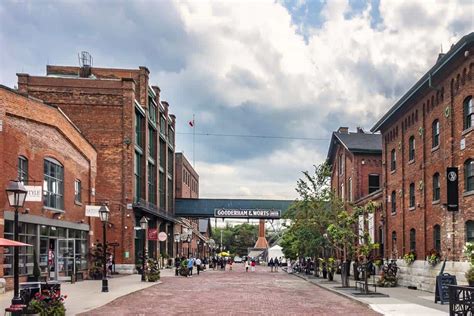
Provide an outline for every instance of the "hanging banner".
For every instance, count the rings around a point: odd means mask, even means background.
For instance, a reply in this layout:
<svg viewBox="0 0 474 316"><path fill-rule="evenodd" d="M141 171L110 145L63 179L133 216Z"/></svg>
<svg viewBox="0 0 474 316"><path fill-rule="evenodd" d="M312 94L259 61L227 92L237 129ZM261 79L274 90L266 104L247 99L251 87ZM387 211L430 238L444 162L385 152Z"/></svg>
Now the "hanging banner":
<svg viewBox="0 0 474 316"><path fill-rule="evenodd" d="M158 240L158 235L157 228L149 228L148 231L148 240Z"/></svg>
<svg viewBox="0 0 474 316"><path fill-rule="evenodd" d="M456 167L448 167L447 170L447 205L448 211L458 211L458 168Z"/></svg>

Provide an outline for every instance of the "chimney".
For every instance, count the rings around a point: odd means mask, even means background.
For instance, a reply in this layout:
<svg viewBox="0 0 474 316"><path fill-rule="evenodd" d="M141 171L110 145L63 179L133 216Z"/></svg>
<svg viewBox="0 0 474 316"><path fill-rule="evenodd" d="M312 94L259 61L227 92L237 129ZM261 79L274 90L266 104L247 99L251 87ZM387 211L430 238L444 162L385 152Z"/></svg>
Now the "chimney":
<svg viewBox="0 0 474 316"><path fill-rule="evenodd" d="M349 128L347 127L340 127L337 132L341 134L348 134L349 132Z"/></svg>
<svg viewBox="0 0 474 316"><path fill-rule="evenodd" d="M78 55L78 57L80 66L80 70L79 75L82 78L87 78L91 76L92 65L93 59L89 52L83 51Z"/></svg>
<svg viewBox="0 0 474 316"><path fill-rule="evenodd" d="M357 133L362 133L362 134L366 132L360 127L357 127Z"/></svg>

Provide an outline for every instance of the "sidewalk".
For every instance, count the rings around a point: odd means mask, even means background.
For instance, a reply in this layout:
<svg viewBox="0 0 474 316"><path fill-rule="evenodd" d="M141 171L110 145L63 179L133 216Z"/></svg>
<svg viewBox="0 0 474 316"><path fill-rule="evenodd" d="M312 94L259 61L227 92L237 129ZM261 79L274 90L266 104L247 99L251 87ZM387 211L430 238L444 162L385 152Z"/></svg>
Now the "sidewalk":
<svg viewBox="0 0 474 316"><path fill-rule="evenodd" d="M304 279L318 286L360 302L369 306L374 310L385 315L394 315L398 316L405 315L428 316L445 315L449 314L449 304L442 305L434 303L434 293L427 292L419 290L411 290L405 287L385 288L377 287L377 292L388 295L390 297L357 297L351 294L359 291L355 289L355 283L353 279L350 280L350 285L353 288L344 289L340 288L341 284L341 275L334 275L334 281L329 281L325 279L303 274L293 274L293 275ZM373 291L373 286L369 288Z"/></svg>
<svg viewBox="0 0 474 316"><path fill-rule="evenodd" d="M74 315L88 311L104 305L120 297L142 289L161 284L161 282L141 282L141 275L134 274L132 275L115 275L108 279L109 292L105 293L101 293L101 280L87 280L74 283L76 284L66 283L61 283L61 294L68 296L65 301L66 315ZM9 291L0 295L0 311L3 312L5 308L10 306L13 295L13 291ZM174 269L164 269L160 271L160 277L165 277L174 276Z"/></svg>

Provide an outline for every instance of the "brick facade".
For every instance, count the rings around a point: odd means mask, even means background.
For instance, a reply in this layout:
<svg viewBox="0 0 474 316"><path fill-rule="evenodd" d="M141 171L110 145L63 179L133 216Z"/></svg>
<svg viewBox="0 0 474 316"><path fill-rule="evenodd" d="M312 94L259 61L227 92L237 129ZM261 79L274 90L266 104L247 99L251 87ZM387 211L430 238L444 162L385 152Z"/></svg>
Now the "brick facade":
<svg viewBox="0 0 474 316"><path fill-rule="evenodd" d="M85 138L81 132L64 113L60 108L28 97L6 87L0 85L0 169L3 173L0 177L0 187L4 190L7 186L9 180L18 178L19 160L20 155L26 162L27 179L25 185L43 186L45 160L52 159L63 167L63 208L46 207L42 202L25 202L19 218L20 223L29 223L31 230L29 239L41 261L44 249L39 250L39 240L38 235L41 227L52 226L57 230L66 228L70 229L72 235L72 229L83 231L82 238L88 240L88 235L95 233L89 230L96 224L97 220L85 216L85 205L95 202L96 175L98 171L97 166L97 153L95 149ZM5 237L5 225L8 219L11 223L13 213L8 204L5 192L0 197L1 214L0 229L0 235ZM75 181L81 181L81 197L80 202L76 196ZM0 276L4 276L3 264L0 268ZM8 287L10 287L11 278L7 278ZM25 232L25 228L21 228L20 233ZM59 233L54 239L61 237ZM82 270L78 266L77 271Z"/></svg>
<svg viewBox="0 0 474 316"><path fill-rule="evenodd" d="M441 55L437 62L377 124L372 130L381 132L383 139L383 198L387 203L384 211L386 220L386 257L399 258L411 250L415 251L418 259L424 259L428 251L439 247L443 256L451 260L462 260L462 247L467 239L465 231L467 221L474 221L474 192L465 190L464 162L470 158L474 158L474 137L473 128L465 129L463 125L464 120L463 105L466 99L474 95L473 73L474 69L474 32L455 45L445 56ZM447 186L446 167L457 167L459 171L459 210L455 212L447 211ZM433 183L435 174L439 174L440 196L434 194ZM439 137L433 136L433 125L439 122ZM396 156L396 168L391 168L392 150ZM414 204L410 199L410 184L414 189ZM395 197L396 211L392 212L392 193ZM435 238L435 225L440 226L440 235ZM410 145L410 139L414 140L414 146ZM410 235L412 228L415 233ZM438 145L434 138L438 138ZM414 152L410 153L410 146Z"/></svg>
<svg viewBox="0 0 474 316"><path fill-rule="evenodd" d="M149 217L149 228L156 228L173 236L174 206L174 143L175 117L169 114L169 104L160 100L160 89L156 86L149 86L149 70L145 67L128 69L89 68L89 73L82 68L65 66L47 66L47 76L31 76L27 74L18 74L18 87L19 91L53 104L59 106L83 132L85 136L97 150L98 158L97 190L96 201L101 202L108 202L111 213L107 239L111 242L118 242L116 261L118 268L130 272L137 260L141 256L144 234L136 229L142 216ZM149 253L154 256L164 253L172 255L174 241L170 238L165 242L149 242ZM101 232L100 224L95 229Z"/></svg>

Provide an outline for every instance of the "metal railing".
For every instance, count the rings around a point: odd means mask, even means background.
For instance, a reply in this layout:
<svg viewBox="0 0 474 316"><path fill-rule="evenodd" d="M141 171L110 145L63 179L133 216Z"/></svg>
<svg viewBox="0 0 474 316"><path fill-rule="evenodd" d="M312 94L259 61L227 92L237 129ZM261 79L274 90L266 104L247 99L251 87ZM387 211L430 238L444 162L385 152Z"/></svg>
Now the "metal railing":
<svg viewBox="0 0 474 316"><path fill-rule="evenodd" d="M449 310L451 316L456 315L474 315L474 287L465 286L449 285Z"/></svg>

